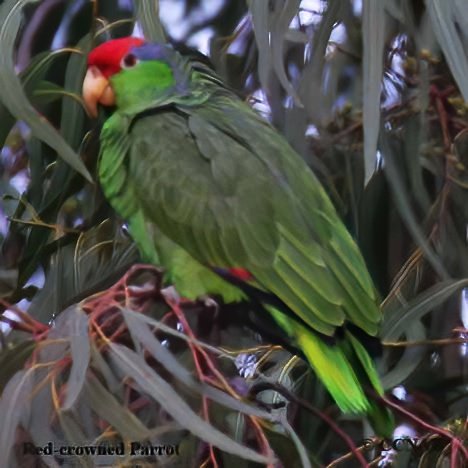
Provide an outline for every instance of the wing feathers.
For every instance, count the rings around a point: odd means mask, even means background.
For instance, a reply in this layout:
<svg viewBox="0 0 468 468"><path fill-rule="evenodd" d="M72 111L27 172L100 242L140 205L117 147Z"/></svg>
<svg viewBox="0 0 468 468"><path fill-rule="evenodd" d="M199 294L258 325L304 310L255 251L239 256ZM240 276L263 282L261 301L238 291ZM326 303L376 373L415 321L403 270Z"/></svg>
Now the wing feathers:
<svg viewBox="0 0 468 468"><path fill-rule="evenodd" d="M340 306L343 304L342 295L337 287L332 274L322 259L317 263L310 260L310 257L305 257L305 252L314 248L314 243L311 241L306 245L295 242L290 242L290 240L282 237L280 247L278 251L278 256L282 259L305 280L314 291L318 295L329 303Z"/></svg>
<svg viewBox="0 0 468 468"><path fill-rule="evenodd" d="M289 262L287 262L281 255L275 263L275 267L283 281L289 285L294 291L309 307L315 316L319 318L324 322L335 326L339 326L343 325L345 316L341 307L328 301L320 295L317 291L302 275L303 272L296 268L293 268ZM308 320L313 328L314 321L309 316Z"/></svg>
<svg viewBox="0 0 468 468"><path fill-rule="evenodd" d="M376 305L374 301L366 295L359 292L356 287L356 280L348 274L345 265L332 255L327 255L328 265L336 278L337 282L341 287L346 306L346 313L350 321L365 331L370 335L375 335L377 332L377 325L375 321L375 314Z"/></svg>
<svg viewBox="0 0 468 468"><path fill-rule="evenodd" d="M208 103L197 109L180 108L181 112L162 112L138 119L132 128L133 148L137 148L130 159L132 176L148 217L171 239L202 264L224 268L239 267L250 270L262 287L276 295L310 327L325 335L333 335L335 328L350 320L370 334L375 334L379 315L373 288L359 253L316 179L307 175L308 168L283 140L270 127L237 103L229 102L225 112L209 107Z"/></svg>
<svg viewBox="0 0 468 468"><path fill-rule="evenodd" d="M320 319L307 301L307 297L304 293L297 289L297 283L294 278L290 276L282 275L276 271L269 270L268 272L252 270L254 276L266 290L273 292L276 295L296 314L307 324L318 332L331 337L335 331L335 326L327 322Z"/></svg>

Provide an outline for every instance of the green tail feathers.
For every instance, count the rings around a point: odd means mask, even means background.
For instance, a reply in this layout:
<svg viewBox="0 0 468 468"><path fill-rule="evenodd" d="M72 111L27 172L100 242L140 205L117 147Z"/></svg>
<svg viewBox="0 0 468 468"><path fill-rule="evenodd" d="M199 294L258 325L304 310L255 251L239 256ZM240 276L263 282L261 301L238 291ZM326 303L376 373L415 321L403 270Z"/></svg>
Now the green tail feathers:
<svg viewBox="0 0 468 468"><path fill-rule="evenodd" d="M376 434L385 437L390 437L394 428L394 422L391 413L380 404L369 399L365 392L364 387L371 387L377 394L382 395L383 391L374 363L364 347L349 331L345 331L345 337L332 346L326 343L318 336L303 326L288 320L282 313L275 310L269 309L275 319L295 341L297 345L302 351L321 382L323 383L343 413L366 414Z"/></svg>

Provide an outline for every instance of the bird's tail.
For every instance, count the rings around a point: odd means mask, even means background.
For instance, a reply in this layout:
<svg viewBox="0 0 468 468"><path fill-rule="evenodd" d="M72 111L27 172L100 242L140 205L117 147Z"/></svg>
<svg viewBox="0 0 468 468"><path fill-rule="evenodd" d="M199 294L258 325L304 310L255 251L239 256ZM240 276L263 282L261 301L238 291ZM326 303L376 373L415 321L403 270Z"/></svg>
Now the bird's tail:
<svg viewBox="0 0 468 468"><path fill-rule="evenodd" d="M379 396L384 393L373 361L364 347L356 337L349 331L345 329L343 338L337 339L335 344L326 343L309 329L300 324L285 320L285 316L279 312L270 310L277 321L289 335L295 337L296 344L302 351L308 361L343 413L366 414L376 434L385 437L390 437L393 431L394 425L393 418L390 412L375 401L369 399L365 392L364 387L372 388Z"/></svg>
<svg viewBox="0 0 468 468"><path fill-rule="evenodd" d="M356 338L351 331L346 330L344 338L339 344L352 367L358 380L362 386L361 388L365 387L373 389L377 395L383 395L383 389L373 360L359 339ZM385 437L391 437L395 424L393 416L389 409L385 407L374 399L368 399L368 408L366 412L369 420L377 435Z"/></svg>

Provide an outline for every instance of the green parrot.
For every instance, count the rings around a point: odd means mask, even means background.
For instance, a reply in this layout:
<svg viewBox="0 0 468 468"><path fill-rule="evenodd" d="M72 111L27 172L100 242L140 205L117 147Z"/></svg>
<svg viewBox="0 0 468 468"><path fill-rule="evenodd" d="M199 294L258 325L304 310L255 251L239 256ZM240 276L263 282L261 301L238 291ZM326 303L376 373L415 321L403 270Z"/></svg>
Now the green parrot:
<svg viewBox="0 0 468 468"><path fill-rule="evenodd" d="M168 279L182 296L192 299L208 295L218 295L227 303L255 297L294 346L300 350L343 412L367 415L375 430L386 437L391 434L393 425L390 413L366 395L364 388L369 388L381 395L383 391L373 362L361 341L362 336L376 336L381 318L375 288L356 244L341 221L323 188L308 166L279 133L227 87L207 65L182 56L169 45L148 43L133 36L109 41L92 50L88 58L88 69L83 85L83 97L90 115L97 117L99 104L115 108L103 125L100 137L101 148L98 165L99 180L105 195L116 212L127 221L130 233L146 261L163 266Z"/></svg>

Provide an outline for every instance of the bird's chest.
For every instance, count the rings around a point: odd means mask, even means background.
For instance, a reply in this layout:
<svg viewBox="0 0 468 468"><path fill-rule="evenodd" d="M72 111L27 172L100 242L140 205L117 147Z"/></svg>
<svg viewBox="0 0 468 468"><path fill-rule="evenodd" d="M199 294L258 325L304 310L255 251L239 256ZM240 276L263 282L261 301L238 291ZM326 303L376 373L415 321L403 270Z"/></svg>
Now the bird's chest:
<svg viewBox="0 0 468 468"><path fill-rule="evenodd" d="M102 135L102 140L101 151L98 163L98 174L101 186L105 196L113 208L124 218L130 217L137 209L137 203L134 185L129 176L129 163L128 159L130 143L130 140L125 132L115 132L104 131Z"/></svg>

